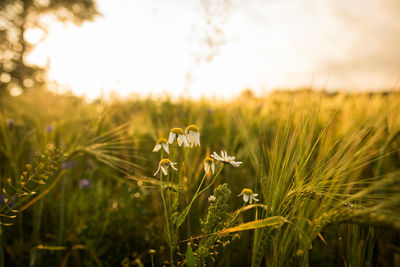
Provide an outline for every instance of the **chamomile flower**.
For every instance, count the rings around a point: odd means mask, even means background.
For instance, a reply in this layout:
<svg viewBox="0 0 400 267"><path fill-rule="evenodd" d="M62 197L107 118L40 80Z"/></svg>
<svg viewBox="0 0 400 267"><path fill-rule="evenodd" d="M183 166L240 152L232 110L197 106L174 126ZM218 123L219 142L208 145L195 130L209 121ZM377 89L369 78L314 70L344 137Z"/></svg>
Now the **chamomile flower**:
<svg viewBox="0 0 400 267"><path fill-rule="evenodd" d="M163 159L159 162L159 166L154 176L155 176L159 173L160 169L164 175L167 175L168 173L168 167L171 166L171 168L177 171L177 169L174 165L178 164L171 161L168 159Z"/></svg>
<svg viewBox="0 0 400 267"><path fill-rule="evenodd" d="M213 175L215 171L215 161L214 159L210 157L206 157L204 160L204 169L207 174L210 170L211 169Z"/></svg>
<svg viewBox="0 0 400 267"><path fill-rule="evenodd" d="M244 188L240 194L237 196L242 196L243 194L243 198L244 202L252 204L253 200L257 202L259 201L256 197L259 195L255 193L254 194L252 190L248 188Z"/></svg>
<svg viewBox="0 0 400 267"><path fill-rule="evenodd" d="M195 125L191 124L193 125L189 125L185 130L185 134L188 141L190 145L190 147L196 146L200 146L200 135L199 128Z"/></svg>
<svg viewBox="0 0 400 267"><path fill-rule="evenodd" d="M169 149L167 141L165 138L159 138L156 143L155 148L154 146L153 152L159 152L162 147L166 153L169 154Z"/></svg>
<svg viewBox="0 0 400 267"><path fill-rule="evenodd" d="M213 195L209 196L208 199L209 203L214 203L216 201L216 197Z"/></svg>
<svg viewBox="0 0 400 267"><path fill-rule="evenodd" d="M185 147L189 147L189 144L184 134L184 132L182 128L173 128L172 130L171 128L170 134L168 140L168 144L172 144L176 138L177 140L178 146L181 146L182 144L183 143Z"/></svg>
<svg viewBox="0 0 400 267"><path fill-rule="evenodd" d="M239 167L242 163L241 161L235 161L234 162L235 158L234 156L228 156L226 151L221 151L221 156L215 152L210 156L216 160L223 162L228 163L235 167Z"/></svg>

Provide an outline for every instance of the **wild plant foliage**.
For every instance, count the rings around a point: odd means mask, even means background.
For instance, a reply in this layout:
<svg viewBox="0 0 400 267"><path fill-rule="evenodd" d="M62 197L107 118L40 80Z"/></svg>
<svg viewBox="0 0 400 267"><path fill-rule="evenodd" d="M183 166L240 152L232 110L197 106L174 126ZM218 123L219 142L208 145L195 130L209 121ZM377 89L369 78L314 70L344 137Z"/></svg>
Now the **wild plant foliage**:
<svg viewBox="0 0 400 267"><path fill-rule="evenodd" d="M0 266L67 266L71 265L176 266L249 266L356 266L395 265L400 229L400 129L399 96L395 93L388 95L329 95L310 92L272 94L264 99L247 96L231 101L184 100L176 102L166 99L123 100L86 102L79 98L39 92L15 97L0 98L0 182L1 186L0 209Z"/></svg>

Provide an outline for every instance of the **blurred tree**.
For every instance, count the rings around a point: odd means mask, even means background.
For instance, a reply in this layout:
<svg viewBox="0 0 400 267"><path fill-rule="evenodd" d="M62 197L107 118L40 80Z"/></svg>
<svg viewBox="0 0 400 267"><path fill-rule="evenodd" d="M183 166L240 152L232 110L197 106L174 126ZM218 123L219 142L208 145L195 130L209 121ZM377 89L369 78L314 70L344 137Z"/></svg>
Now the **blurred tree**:
<svg viewBox="0 0 400 267"><path fill-rule="evenodd" d="M71 21L78 25L88 20L93 20L99 13L97 9L95 0L0 0L0 95L9 92L14 94L32 87L40 87L45 84L45 80L46 69L42 67L31 65L27 62L27 56L39 42L46 37L49 24L43 19L44 15L50 15L62 22ZM36 40L34 40L26 34L34 29L36 30Z"/></svg>

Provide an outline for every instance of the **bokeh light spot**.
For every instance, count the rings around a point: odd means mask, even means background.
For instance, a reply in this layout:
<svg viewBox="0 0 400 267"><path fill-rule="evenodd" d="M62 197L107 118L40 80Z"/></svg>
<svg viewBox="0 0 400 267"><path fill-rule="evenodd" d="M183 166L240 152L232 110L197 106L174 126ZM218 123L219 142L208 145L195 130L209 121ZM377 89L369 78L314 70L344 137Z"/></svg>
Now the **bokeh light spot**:
<svg viewBox="0 0 400 267"><path fill-rule="evenodd" d="M12 85L9 90L10 95L14 97L16 97L22 94L23 90L19 87L15 85Z"/></svg>
<svg viewBox="0 0 400 267"><path fill-rule="evenodd" d="M0 81L3 83L9 83L11 80L11 75L9 73L5 72L3 72L0 76Z"/></svg>

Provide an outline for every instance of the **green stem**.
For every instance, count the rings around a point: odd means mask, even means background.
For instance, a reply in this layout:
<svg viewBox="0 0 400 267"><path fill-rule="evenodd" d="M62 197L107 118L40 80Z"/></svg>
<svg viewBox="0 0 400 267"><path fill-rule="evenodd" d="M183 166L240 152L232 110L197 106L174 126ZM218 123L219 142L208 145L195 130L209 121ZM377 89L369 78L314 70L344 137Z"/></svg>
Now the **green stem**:
<svg viewBox="0 0 400 267"><path fill-rule="evenodd" d="M237 212L232 220L232 224L234 222L237 217L242 211L246 204L246 202L244 202L244 203L238 212Z"/></svg>
<svg viewBox="0 0 400 267"><path fill-rule="evenodd" d="M175 162L176 152L176 147L173 142L173 144L170 145L173 146L173 149L171 149L171 159L170 157L171 162ZM168 185L171 181L173 183L174 180L172 179L174 178L173 175L174 173L171 169L171 172L168 172L167 177L167 183ZM171 207L171 193L169 189L167 192L166 191L168 197L167 202L168 200L168 206ZM178 192L179 190L179 184L178 186Z"/></svg>
<svg viewBox="0 0 400 267"><path fill-rule="evenodd" d="M185 164L186 161L189 153L189 150L191 149L187 148L186 151L184 161L183 161L181 169L179 175L179 183L181 183L182 174Z"/></svg>
<svg viewBox="0 0 400 267"><path fill-rule="evenodd" d="M188 206L189 208L189 210L194 201L197 197L200 189L205 180L205 179L207 175L207 173L205 173L195 193L191 201Z"/></svg>
<svg viewBox="0 0 400 267"><path fill-rule="evenodd" d="M199 186L190 203L180 215L177 223L177 227L179 227L184 221L186 217L189 212L192 205L195 199L202 193L210 187L212 186L216 179L219 175L224 165L223 166L223 162L220 168L214 177L211 183L202 190L199 192L200 189L205 179L207 173L205 173Z"/></svg>
<svg viewBox="0 0 400 267"><path fill-rule="evenodd" d="M258 249L258 243L259 229L257 228L255 229L254 230L253 240L252 253L252 257L255 257L255 254ZM258 208L256 208L255 213L255 220L258 220Z"/></svg>
<svg viewBox="0 0 400 267"><path fill-rule="evenodd" d="M205 173L197 189L195 194L193 196L190 203L189 204L181 214L179 217L177 225L178 229L179 227L183 222L188 214L193 203L196 198L197 198L198 194L199 191L202 185L203 184L206 177L207 173Z"/></svg>
<svg viewBox="0 0 400 267"><path fill-rule="evenodd" d="M172 267L173 265L173 251L171 237L172 239L169 226L169 221L167 207L166 202L164 196L163 189L163 185L161 185L161 189L160 191L163 204L164 208L165 216L166 223L167 233L168 244L170 248L170 261ZM160 180L162 183L162 171L160 171Z"/></svg>
<svg viewBox="0 0 400 267"><path fill-rule="evenodd" d="M28 266L35 266L35 263L37 255L37 248L40 234L41 222L42 213L43 207L43 201L39 201L37 211L36 217L36 221L34 227L33 237L34 241L34 247L32 250L30 260L30 265Z"/></svg>
<svg viewBox="0 0 400 267"><path fill-rule="evenodd" d="M180 170L178 180L178 190L181 189L182 183L182 175L185 164L189 153L189 150L191 149L187 148L185 155L185 157ZM177 200L179 200L179 193L177 196Z"/></svg>
<svg viewBox="0 0 400 267"><path fill-rule="evenodd" d="M209 185L207 186L196 195L199 195L212 186L216 179L218 177L224 166L224 164L223 162L220 168Z"/></svg>
<svg viewBox="0 0 400 267"><path fill-rule="evenodd" d="M19 243L19 256L18 263L21 263L23 257L24 251L23 252L24 246L24 230L23 226L24 227L23 223L22 212L19 212L18 218L19 224L19 236L20 234Z"/></svg>
<svg viewBox="0 0 400 267"><path fill-rule="evenodd" d="M64 174L62 179L61 190L61 195L60 212L59 225L58 242L58 246L61 246L63 242L64 219L65 207L65 195L66 179L66 175Z"/></svg>
<svg viewBox="0 0 400 267"><path fill-rule="evenodd" d="M5 262L4 261L4 248L3 243L4 245L3 240L3 229L2 220L0 216L0 267L4 267Z"/></svg>
<svg viewBox="0 0 400 267"><path fill-rule="evenodd" d="M60 209L59 226L59 230L57 240L58 238L57 242L58 246L61 246L63 242L64 223L65 209L65 196L66 178L66 174L64 173L62 178L61 181L61 198ZM61 263L62 259L63 251L59 251L58 254L58 256Z"/></svg>
<svg viewBox="0 0 400 267"><path fill-rule="evenodd" d="M173 162L175 162L176 152L176 147L174 143L172 144L171 145L173 149L171 149L171 155L170 160ZM170 180L173 181L173 172L171 172L171 178L170 175L170 171L167 176L167 181L169 182Z"/></svg>

